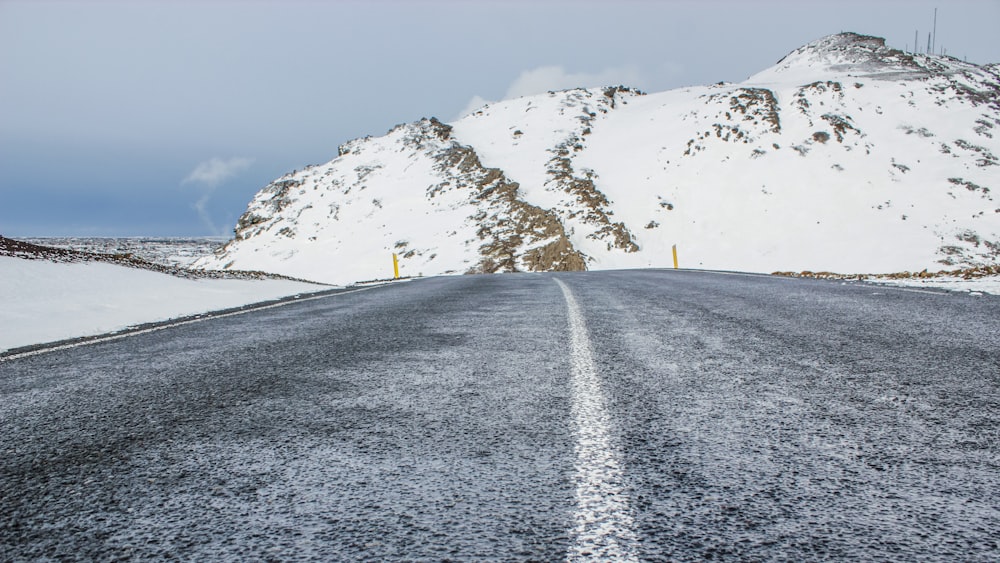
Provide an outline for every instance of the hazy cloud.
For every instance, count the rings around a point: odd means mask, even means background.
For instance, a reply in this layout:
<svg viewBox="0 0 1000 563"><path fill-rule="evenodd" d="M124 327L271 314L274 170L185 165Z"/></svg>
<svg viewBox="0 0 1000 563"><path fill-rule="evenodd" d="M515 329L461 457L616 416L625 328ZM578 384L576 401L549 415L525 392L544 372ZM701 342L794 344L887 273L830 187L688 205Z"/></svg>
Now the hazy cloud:
<svg viewBox="0 0 1000 563"><path fill-rule="evenodd" d="M544 66L529 70L523 71L509 86L503 98L504 100L555 91L577 88L586 88L619 85L641 87L642 77L636 66L628 66L611 68L595 73L570 73L560 66ZM477 95L472 97L457 118L463 117L477 110L491 101Z"/></svg>
<svg viewBox="0 0 1000 563"><path fill-rule="evenodd" d="M492 102L475 94L470 100L462 111L458 115L455 119L458 119L472 113L487 104Z"/></svg>
<svg viewBox="0 0 1000 563"><path fill-rule="evenodd" d="M183 180L181 184L199 183L212 189L246 169L253 163L253 159L241 157L225 159L215 157L201 163Z"/></svg>
<svg viewBox="0 0 1000 563"><path fill-rule="evenodd" d="M641 79L638 69L633 66L610 68L597 73L570 73L560 66L543 66L535 69L524 71L515 79L506 92L505 99L509 99L552 91L582 87L585 88L616 85L637 86Z"/></svg>

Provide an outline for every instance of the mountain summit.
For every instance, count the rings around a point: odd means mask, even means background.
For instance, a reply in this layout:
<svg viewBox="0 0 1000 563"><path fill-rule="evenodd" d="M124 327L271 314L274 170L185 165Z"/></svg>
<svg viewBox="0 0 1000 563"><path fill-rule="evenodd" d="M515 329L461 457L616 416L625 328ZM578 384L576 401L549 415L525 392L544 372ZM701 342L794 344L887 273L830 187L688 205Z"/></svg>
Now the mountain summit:
<svg viewBox="0 0 1000 563"><path fill-rule="evenodd" d="M810 43L742 83L685 88L650 94L622 86L553 92L490 104L451 124L431 118L397 126L382 137L367 137L344 144L334 160L283 176L258 192L237 224L234 239L199 266L268 271L335 284L390 276L391 252L400 255L402 274L429 275L456 273L670 267L672 245L678 246L681 266L749 271L822 270L869 273L991 265L1000 263L1000 159L1000 67L971 65L953 58L904 53L886 46L883 39L842 32Z"/></svg>
<svg viewBox="0 0 1000 563"><path fill-rule="evenodd" d="M825 73L872 73L920 69L919 59L910 54L886 46L885 39L851 33L842 33L828 36L797 49L776 63L774 71L778 72L793 68L814 68Z"/></svg>
<svg viewBox="0 0 1000 563"><path fill-rule="evenodd" d="M913 79L925 79L935 75L959 74L978 67L950 57L913 54L889 47L882 38L846 32L825 37L797 49L780 60L772 67L752 77L755 82L765 80L770 76L805 74L828 79L836 77L866 77L873 78L880 74L882 79L908 78Z"/></svg>

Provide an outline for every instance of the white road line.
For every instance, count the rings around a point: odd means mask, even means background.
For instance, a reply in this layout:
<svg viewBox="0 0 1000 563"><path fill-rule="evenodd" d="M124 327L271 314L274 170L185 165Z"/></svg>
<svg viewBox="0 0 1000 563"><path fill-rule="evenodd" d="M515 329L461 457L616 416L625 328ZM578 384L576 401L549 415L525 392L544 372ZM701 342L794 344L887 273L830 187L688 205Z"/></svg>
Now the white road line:
<svg viewBox="0 0 1000 563"><path fill-rule="evenodd" d="M636 554L637 543L629 498L625 490L619 452L612 443L609 430L610 421L596 368L585 322L578 305L570 289L561 280L555 279L564 294L567 305L571 338L571 362L573 374L572 412L576 439L575 452L576 505L572 543L566 554L566 561L638 561Z"/></svg>
<svg viewBox="0 0 1000 563"><path fill-rule="evenodd" d="M122 339L138 335L150 333L174 327L187 325L205 321L229 317L280 307L287 305L363 291L381 286L370 286L342 292L285 301L269 305L222 314L214 315L207 313L202 317L173 322L141 330L132 331L109 335L92 339L33 350L26 352L0 357L0 363L4 362L51 352Z"/></svg>

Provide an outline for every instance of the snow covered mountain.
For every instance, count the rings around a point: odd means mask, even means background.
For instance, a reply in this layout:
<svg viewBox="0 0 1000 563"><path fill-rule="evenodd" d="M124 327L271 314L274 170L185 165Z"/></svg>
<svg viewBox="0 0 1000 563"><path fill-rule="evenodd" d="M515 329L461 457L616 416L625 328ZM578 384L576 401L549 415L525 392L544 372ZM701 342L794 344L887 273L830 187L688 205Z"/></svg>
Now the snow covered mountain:
<svg viewBox="0 0 1000 563"><path fill-rule="evenodd" d="M692 87L651 94L623 87L561 91L491 104L449 125L432 118L397 126L382 137L357 139L342 146L335 160L281 177L256 194L236 226L234 239L198 266L270 271L301 278L339 284L391 276L391 253L398 253L404 276L480 272L666 267L672 264L671 245L677 245L681 266L749 271L814 270L867 273L996 265L1000 260L1000 137L1000 65L977 66L948 57L909 54L887 47L883 39L843 32L806 45L742 83Z"/></svg>

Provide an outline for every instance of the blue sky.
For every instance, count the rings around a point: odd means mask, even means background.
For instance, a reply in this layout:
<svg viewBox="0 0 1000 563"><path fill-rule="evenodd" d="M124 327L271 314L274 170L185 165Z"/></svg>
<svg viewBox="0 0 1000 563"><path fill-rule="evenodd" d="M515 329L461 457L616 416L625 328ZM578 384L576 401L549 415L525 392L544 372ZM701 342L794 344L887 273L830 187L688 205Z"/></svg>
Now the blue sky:
<svg viewBox="0 0 1000 563"><path fill-rule="evenodd" d="M382 134L396 124L431 116L450 122L477 102L571 87L624 83L650 92L710 82L743 80L803 44L834 32L851 31L885 37L893 47L912 46L915 29L924 43L938 5L937 45L974 63L1000 62L1000 0L898 1L594 1L237 1L98 1L0 0L0 234L7 236L173 236L228 235L253 194L280 174L334 158L338 145L356 137Z"/></svg>

